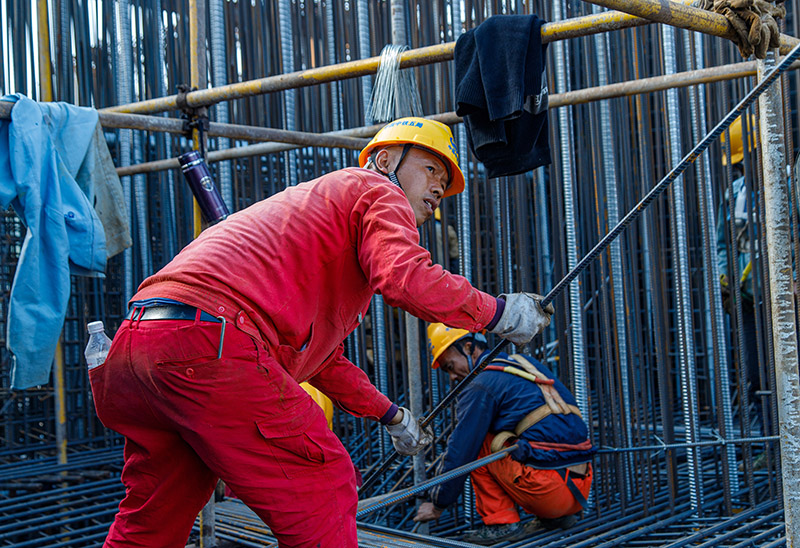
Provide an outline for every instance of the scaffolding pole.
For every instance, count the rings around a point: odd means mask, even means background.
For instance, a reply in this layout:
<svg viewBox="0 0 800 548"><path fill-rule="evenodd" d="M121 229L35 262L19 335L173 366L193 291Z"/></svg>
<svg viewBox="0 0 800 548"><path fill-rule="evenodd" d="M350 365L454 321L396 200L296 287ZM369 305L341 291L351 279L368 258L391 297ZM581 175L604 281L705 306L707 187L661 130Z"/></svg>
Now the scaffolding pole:
<svg viewBox="0 0 800 548"><path fill-rule="evenodd" d="M274 136L268 143L236 147L224 150L209 152L206 159L209 163L281 152L300 146L326 146L360 150L383 125L379 124L319 134L281 130L240 125L210 123L208 136L225 136L247 140L259 140ZM739 63L588 88L550 95L549 105L551 109L572 105L666 90L675 87L682 87L747 77L756 75L756 61ZM105 127L118 127L184 133L182 123L177 120L143 115L100 112L100 119ZM117 168L118 176L162 171L179 167L177 159L173 158ZM451 111L428 117L452 126L461 123L463 119ZM0 119L9 114L12 104L5 105L0 102ZM791 70L800 69L800 61L791 64Z"/></svg>
<svg viewBox="0 0 800 548"><path fill-rule="evenodd" d="M651 21L732 40L737 36L725 16L714 12L694 7L687 3L675 2L668 0L586 0L587 2L643 18ZM787 54L800 40L796 38L781 33L780 38L780 53Z"/></svg>
<svg viewBox="0 0 800 548"><path fill-rule="evenodd" d="M790 223L791 213L788 192L783 120L781 81L777 80L759 99L761 156L763 173L767 259L769 275L769 291L776 377L782 475L787 548L800 547L800 380L798 376L798 340L793 297L791 230ZM758 81L776 65L776 54L770 51L766 59L758 62Z"/></svg>
<svg viewBox="0 0 800 548"><path fill-rule="evenodd" d="M676 2L648 0L636 0L629 5L628 0L595 0L594 3L618 10L564 20L560 22L545 24L542 28L542 42L546 43L649 24L655 21L730 39L734 33L723 16ZM371 58L315 68L207 89L190 92L185 95L185 104L191 108L206 106L219 102L374 74L380 65L380 55ZM399 57L399 68L415 67L452 60L454 56L455 41L405 51ZM178 108L178 94L170 96L102 109L100 112L157 113ZM797 38L781 34L781 52L785 53L799 42Z"/></svg>

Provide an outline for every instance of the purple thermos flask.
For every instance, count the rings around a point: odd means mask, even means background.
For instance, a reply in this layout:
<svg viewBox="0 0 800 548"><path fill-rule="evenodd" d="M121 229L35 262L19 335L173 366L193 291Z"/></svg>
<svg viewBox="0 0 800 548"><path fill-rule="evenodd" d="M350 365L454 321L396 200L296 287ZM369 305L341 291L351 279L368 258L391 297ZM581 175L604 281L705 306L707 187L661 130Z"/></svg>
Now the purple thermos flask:
<svg viewBox="0 0 800 548"><path fill-rule="evenodd" d="M199 151L193 150L178 157L179 162L183 173L196 200L199 208L204 218L209 225L213 225L224 219L230 214L215 185L210 172Z"/></svg>

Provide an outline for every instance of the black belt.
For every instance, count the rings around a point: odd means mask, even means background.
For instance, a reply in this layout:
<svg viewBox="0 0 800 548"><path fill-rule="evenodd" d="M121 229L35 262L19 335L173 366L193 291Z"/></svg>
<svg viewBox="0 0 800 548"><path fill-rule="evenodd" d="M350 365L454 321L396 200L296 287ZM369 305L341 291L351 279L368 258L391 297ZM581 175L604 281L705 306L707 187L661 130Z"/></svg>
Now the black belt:
<svg viewBox="0 0 800 548"><path fill-rule="evenodd" d="M137 321L162 320L187 320L194 321L197 315L198 308L189 305L181 304L157 304L152 306L138 307L134 306L129 311L125 318L129 320L134 319ZM200 311L200 321L221 323L221 320L204 311Z"/></svg>
<svg viewBox="0 0 800 548"><path fill-rule="evenodd" d="M565 468L558 468L557 472L565 482L567 487L573 496L583 509L587 508L588 502L572 479L573 473L567 472Z"/></svg>

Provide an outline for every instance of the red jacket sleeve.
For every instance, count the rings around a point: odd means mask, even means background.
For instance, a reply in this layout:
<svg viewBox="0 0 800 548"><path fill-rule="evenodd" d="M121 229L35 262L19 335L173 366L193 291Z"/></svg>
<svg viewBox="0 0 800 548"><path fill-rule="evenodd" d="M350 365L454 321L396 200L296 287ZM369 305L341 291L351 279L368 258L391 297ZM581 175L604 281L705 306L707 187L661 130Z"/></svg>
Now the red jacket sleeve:
<svg viewBox="0 0 800 548"><path fill-rule="evenodd" d="M370 418L377 421L381 419L393 403L375 387L364 372L343 356L344 347L341 343L330 360L322 370L307 381L325 394L341 409L355 416Z"/></svg>
<svg viewBox="0 0 800 548"><path fill-rule="evenodd" d="M450 273L432 262L430 253L420 246L413 211L406 197L399 188L381 183L371 188L358 199L353 209L351 225L354 229L359 261L372 289L383 296L388 305L399 307L428 322L441 322L453 327L466 329L473 332L481 330L492 320L497 305L495 297L476 289L463 277Z"/></svg>

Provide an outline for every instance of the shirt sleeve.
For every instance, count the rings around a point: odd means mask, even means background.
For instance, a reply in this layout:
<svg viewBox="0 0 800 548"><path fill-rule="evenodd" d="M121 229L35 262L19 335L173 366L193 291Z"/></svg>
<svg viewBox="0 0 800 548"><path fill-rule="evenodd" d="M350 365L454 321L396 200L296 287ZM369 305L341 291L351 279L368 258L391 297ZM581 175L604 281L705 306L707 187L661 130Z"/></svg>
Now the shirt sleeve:
<svg viewBox="0 0 800 548"><path fill-rule="evenodd" d="M399 188L386 184L379 184L370 188L354 203L352 223L359 261L371 287L391 306L399 307L428 322L442 322L449 326L466 329L473 332L483 329L493 318L497 305L495 297L474 288L464 277L450 273L437 264L433 263L429 252L419 245L419 234L416 228L413 212L406 197Z"/></svg>
<svg viewBox="0 0 800 548"><path fill-rule="evenodd" d="M393 403L371 383L366 373L352 363L343 355L344 347L342 342L334 353L328 364L312 378L307 381L331 399L337 407L355 416L368 418L378 421L385 415Z"/></svg>
<svg viewBox="0 0 800 548"><path fill-rule="evenodd" d="M447 443L447 448L442 461L437 470L437 476L477 459L486 435L497 410L497 403L493 395L476 379L462 394L457 407L457 424ZM431 491L431 500L438 508L444 508L454 503L458 498L467 476L466 474L434 487Z"/></svg>

